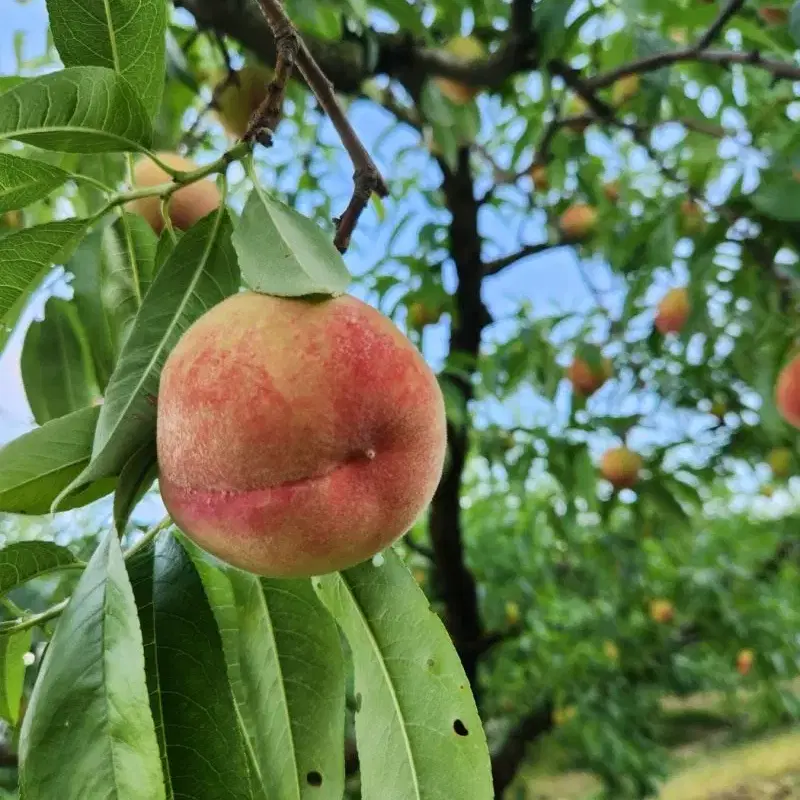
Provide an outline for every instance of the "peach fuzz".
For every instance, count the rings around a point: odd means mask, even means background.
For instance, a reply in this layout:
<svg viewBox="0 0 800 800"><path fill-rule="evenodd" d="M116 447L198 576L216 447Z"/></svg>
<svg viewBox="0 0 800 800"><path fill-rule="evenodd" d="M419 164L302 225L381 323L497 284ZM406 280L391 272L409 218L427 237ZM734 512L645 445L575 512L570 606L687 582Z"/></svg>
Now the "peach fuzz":
<svg viewBox="0 0 800 800"><path fill-rule="evenodd" d="M162 497L176 524L197 544L232 565L261 575L301 577L343 569L369 558L403 535L430 501L441 476L446 446L444 401L435 376L414 347L389 319L359 300L346 296L320 301L282 298L249 292L233 296L210 310L187 330L167 360L162 373L158 401L157 443Z"/></svg>
<svg viewBox="0 0 800 800"><path fill-rule="evenodd" d="M220 206L221 197L217 186L210 179L203 179L176 191L171 197L167 208L172 225L181 230L186 230ZM171 182L171 176L152 161L145 157L137 162L133 171L133 188L150 188ZM161 212L161 197L155 196L139 198L128 203L127 210L142 216L154 231L158 234L163 230L164 222ZM157 153L160 160L172 168L181 172L191 172L198 168L197 164L174 153Z"/></svg>

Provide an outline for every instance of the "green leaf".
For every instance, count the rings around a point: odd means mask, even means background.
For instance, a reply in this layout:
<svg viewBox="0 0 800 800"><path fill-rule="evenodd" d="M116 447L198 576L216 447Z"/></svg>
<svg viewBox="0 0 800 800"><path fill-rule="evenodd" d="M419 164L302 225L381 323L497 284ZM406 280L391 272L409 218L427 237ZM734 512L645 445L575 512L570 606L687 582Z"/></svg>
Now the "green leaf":
<svg viewBox="0 0 800 800"><path fill-rule="evenodd" d="M65 569L81 568L85 565L66 547L47 541L25 541L10 544L0 550L0 595L4 595L28 581L41 576Z"/></svg>
<svg viewBox="0 0 800 800"><path fill-rule="evenodd" d="M268 797L277 800L300 800L307 797L340 800L344 792L344 667L339 635L335 622L317 598L308 580L269 580L231 569L227 573L233 587L239 624L239 662L246 703L253 720L254 747Z"/></svg>
<svg viewBox="0 0 800 800"><path fill-rule="evenodd" d="M755 208L762 213L777 220L792 222L800 221L800 181L793 179L792 175L783 175L772 172L764 172L761 184L751 197L752 202Z"/></svg>
<svg viewBox="0 0 800 800"><path fill-rule="evenodd" d="M12 726L16 726L19 716L25 670L25 663L23 659L30 649L32 636L32 630L28 629L9 635L0 637L0 717Z"/></svg>
<svg viewBox="0 0 800 800"><path fill-rule="evenodd" d="M99 407L88 407L45 424L6 444L0 451L0 512L36 515L46 514L55 498L78 476L89 463L95 428L100 411ZM113 491L115 480L106 479L89 485L82 491L70 496L62 506L62 510L83 506Z"/></svg>
<svg viewBox="0 0 800 800"><path fill-rule="evenodd" d="M46 196L69 179L68 173L54 166L38 161L23 158L5 153L0 153L0 213L22 208Z"/></svg>
<svg viewBox="0 0 800 800"><path fill-rule="evenodd" d="M357 695L356 731L361 771L363 800L389 800L469 798L473 800L489 800L494 797L486 740L468 682L447 631L399 557L390 549L377 558L383 562L369 561L344 572L315 579L316 589L343 629L352 649Z"/></svg>
<svg viewBox="0 0 800 800"><path fill-rule="evenodd" d="M119 361L108 385L95 436L91 463L64 494L102 477L117 475L137 450L155 437L156 400L161 369L168 355L184 331L209 308L236 292L239 287L239 275L234 252L230 242L231 222L225 210L221 208L193 227L183 236L169 260L153 281L122 350Z"/></svg>
<svg viewBox="0 0 800 800"><path fill-rule="evenodd" d="M16 232L0 239L0 320L6 321L12 317L12 310L20 301L24 302L41 280L44 274L77 240L85 230L86 221L73 219L47 223Z"/></svg>
<svg viewBox="0 0 800 800"><path fill-rule="evenodd" d="M112 69L126 79L137 92L150 116L154 117L159 108L164 84L165 62L166 4L163 0L113 0L48 0L47 5L53 41L65 66L97 66Z"/></svg>
<svg viewBox="0 0 800 800"><path fill-rule="evenodd" d="M800 48L800 0L796 0L791 9L790 15L789 28L790 33L796 45Z"/></svg>
<svg viewBox="0 0 800 800"><path fill-rule="evenodd" d="M153 721L150 713L145 676L142 633L139 627L136 606L117 537L110 530L97 548L79 582L50 643L23 722L20 743L20 782L22 795L30 800L58 797L64 800L109 797L131 800L162 800L166 797Z"/></svg>
<svg viewBox="0 0 800 800"><path fill-rule="evenodd" d="M124 254L124 263L128 273L123 280L127 285L131 300L137 311L153 278L155 261L158 245L158 238L144 218L137 214L125 213L114 227L121 240Z"/></svg>
<svg viewBox="0 0 800 800"><path fill-rule="evenodd" d="M73 289L73 303L87 336L97 384L101 393L105 390L116 360L115 333L115 324L111 311L103 298L107 287L107 260L103 241L114 234L107 229L93 231L81 242L73 256L64 268L74 276L71 285Z"/></svg>
<svg viewBox="0 0 800 800"><path fill-rule="evenodd" d="M86 339L75 306L67 300L54 297L47 301L44 320L31 323L26 334L21 357L21 370L26 396L37 423L41 424L76 411L93 404L97 396L95 391L93 369Z"/></svg>
<svg viewBox="0 0 800 800"><path fill-rule="evenodd" d="M328 235L311 220L272 197L256 184L249 196L233 237L245 283L255 291L274 295L292 297L316 294L340 294L345 291L351 279L341 254L337 251Z"/></svg>
<svg viewBox="0 0 800 800"><path fill-rule="evenodd" d="M150 440L137 450L131 457L122 469L114 496L113 513L115 528L120 537L124 534L130 515L156 479L158 472L155 443Z"/></svg>
<svg viewBox="0 0 800 800"><path fill-rule="evenodd" d="M206 800L252 800L253 795L248 768L245 733L240 728L233 695L228 680L221 638L199 575L184 547L171 535L161 535L154 546L140 552L129 564L144 638L148 685L169 797L202 798Z"/></svg>
<svg viewBox="0 0 800 800"><path fill-rule="evenodd" d="M114 152L141 151L151 145L152 131L146 110L133 89L126 80L105 67L72 67L28 80L0 95L0 138L14 139L46 149L70 152Z"/></svg>

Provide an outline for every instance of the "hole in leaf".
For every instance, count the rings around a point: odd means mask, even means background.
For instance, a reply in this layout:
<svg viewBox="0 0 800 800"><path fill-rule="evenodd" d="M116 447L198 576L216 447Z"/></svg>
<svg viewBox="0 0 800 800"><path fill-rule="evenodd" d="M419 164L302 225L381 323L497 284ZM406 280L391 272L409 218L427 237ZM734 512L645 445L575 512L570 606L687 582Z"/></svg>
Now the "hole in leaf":
<svg viewBox="0 0 800 800"><path fill-rule="evenodd" d="M456 734L460 736L468 736L468 731L465 725L460 719L456 719L453 724L453 728Z"/></svg>
<svg viewBox="0 0 800 800"><path fill-rule="evenodd" d="M322 775L316 771L312 771L307 774L307 781L310 786L317 787L321 786L323 781Z"/></svg>

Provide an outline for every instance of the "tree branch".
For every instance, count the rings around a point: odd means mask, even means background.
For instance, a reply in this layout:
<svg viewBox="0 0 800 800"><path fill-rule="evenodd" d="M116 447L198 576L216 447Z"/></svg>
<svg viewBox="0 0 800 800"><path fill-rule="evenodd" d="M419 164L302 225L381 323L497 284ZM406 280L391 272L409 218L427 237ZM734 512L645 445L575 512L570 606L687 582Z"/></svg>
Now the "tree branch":
<svg viewBox="0 0 800 800"><path fill-rule="evenodd" d="M695 45L696 50L703 50L710 46L721 32L729 20L743 7L745 0L729 0L729 2L723 7L715 21L698 40Z"/></svg>
<svg viewBox="0 0 800 800"><path fill-rule="evenodd" d="M336 130L353 164L354 170L354 191L346 210L336 222L337 232L333 243L342 253L347 249L353 231L373 192L382 197L388 195L388 188L380 172L350 123L335 94L333 85L320 68L284 10L280 0L258 0L277 46L277 64L276 75L264 104L260 110L255 124L269 123L280 115L280 105L277 110L273 107L283 99L286 77L293 63L297 68ZM252 136L252 127L247 133ZM283 83L279 82L282 74Z"/></svg>
<svg viewBox="0 0 800 800"><path fill-rule="evenodd" d="M489 262L486 262L484 266L484 274L487 276L495 275L507 267L525 258L565 246L569 243L560 241L556 243L543 243L527 245L516 252Z"/></svg>

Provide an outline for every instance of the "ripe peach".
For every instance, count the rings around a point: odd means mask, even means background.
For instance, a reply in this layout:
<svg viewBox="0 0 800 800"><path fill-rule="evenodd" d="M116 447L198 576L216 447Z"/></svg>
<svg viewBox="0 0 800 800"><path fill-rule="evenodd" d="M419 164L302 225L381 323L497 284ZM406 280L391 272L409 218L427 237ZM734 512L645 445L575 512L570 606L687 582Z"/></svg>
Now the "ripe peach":
<svg viewBox="0 0 800 800"><path fill-rule="evenodd" d="M608 358L598 358L592 363L580 357L576 357L567 370L567 376L576 392L582 396L589 397L601 387L613 374L613 365Z"/></svg>
<svg viewBox="0 0 800 800"><path fill-rule="evenodd" d="M615 205L619 200L621 191L619 181L611 181L603 185L603 192L607 200Z"/></svg>
<svg viewBox="0 0 800 800"><path fill-rule="evenodd" d="M600 467L602 476L611 483L615 489L631 488L639 481L639 473L643 465L641 456L625 447L610 448L603 454Z"/></svg>
<svg viewBox="0 0 800 800"><path fill-rule="evenodd" d="M691 308L687 290L683 288L676 288L667 292L658 306L655 321L655 325L658 331L663 334L679 332L685 324L689 316Z"/></svg>
<svg viewBox="0 0 800 800"><path fill-rule="evenodd" d="M740 675L745 676L750 672L755 659L755 654L753 650L749 649L743 649L738 653L736 661L736 668Z"/></svg>
<svg viewBox="0 0 800 800"><path fill-rule="evenodd" d="M656 599L650 602L649 612L652 620L660 624L666 624L670 622L674 619L674 607L670 601L663 599Z"/></svg>
<svg viewBox="0 0 800 800"><path fill-rule="evenodd" d="M185 332L163 366L158 399L157 442L161 495L176 524L197 544L227 562L254 573L275 576L308 576L347 568L374 555L407 531L431 499L442 472L446 438L444 404L437 380L416 349L387 318L363 302L347 296L317 302L248 292L232 296L206 313Z"/></svg>
<svg viewBox="0 0 800 800"><path fill-rule="evenodd" d="M477 61L485 58L486 52L482 43L477 39L471 36L457 37L446 44L444 49L449 54L464 61ZM463 84L450 78L436 77L435 82L442 94L454 104L461 105L468 103L478 95L480 88Z"/></svg>
<svg viewBox="0 0 800 800"><path fill-rule="evenodd" d="M574 203L568 207L559 220L559 229L566 240L575 241L584 239L595 230L598 219L597 210L591 205L584 203Z"/></svg>
<svg viewBox="0 0 800 800"><path fill-rule="evenodd" d="M549 189L550 185L546 166L542 164L534 163L530 169L529 174L533 182L534 188L538 191L545 191Z"/></svg>
<svg viewBox="0 0 800 800"><path fill-rule="evenodd" d="M796 428L800 428L800 355L796 355L782 370L779 375L776 387L776 405L782 417L790 424Z"/></svg>
<svg viewBox="0 0 800 800"><path fill-rule="evenodd" d="M169 214L172 225L181 230L186 230L218 207L221 200L218 188L212 181L205 179L188 185L172 194L169 204ZM147 188L169 183L172 177L148 158L143 158L134 166L133 183L136 188ZM159 196L150 196L131 201L127 207L129 211L141 215L159 235L165 226L161 213L161 201ZM198 168L195 163L174 153L162 152L157 155L164 163L176 170L184 172L192 171Z"/></svg>
<svg viewBox="0 0 800 800"><path fill-rule="evenodd" d="M760 7L757 11L758 16L766 25L775 26L784 25L788 23L789 19L789 10L784 8L774 6Z"/></svg>

